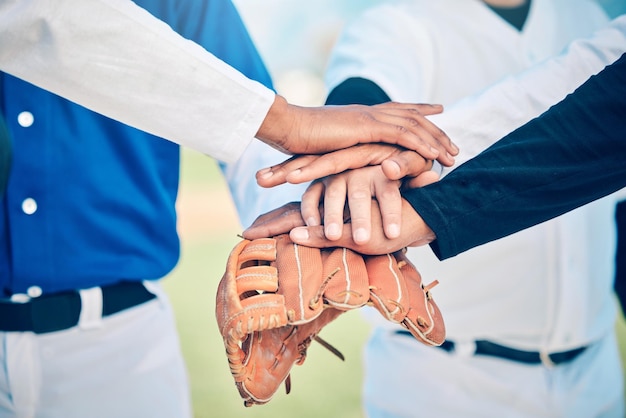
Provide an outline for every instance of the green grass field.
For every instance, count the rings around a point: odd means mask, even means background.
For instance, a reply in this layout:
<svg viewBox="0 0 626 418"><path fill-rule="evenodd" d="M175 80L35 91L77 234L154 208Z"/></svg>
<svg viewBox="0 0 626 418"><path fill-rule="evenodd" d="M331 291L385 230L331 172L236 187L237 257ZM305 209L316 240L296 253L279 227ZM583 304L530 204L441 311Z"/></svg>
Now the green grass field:
<svg viewBox="0 0 626 418"><path fill-rule="evenodd" d="M228 193L214 162L207 157L185 150L183 154L179 207L182 254L179 264L165 281L165 286L172 300L176 313L182 347L189 371L195 414L196 418L221 417L297 417L305 418L312 417L355 418L363 416L360 404L360 395L362 376L361 351L368 334L368 326L357 311L349 312L323 330L322 336L340 350L347 359L343 362L315 343L311 346L306 363L293 369L291 394L285 395L282 389L269 404L245 409L229 372L221 338L218 332L214 315L216 287L223 273L228 253L239 239L236 234L240 231ZM621 318L617 325L622 353L622 359L626 361L626 326Z"/></svg>

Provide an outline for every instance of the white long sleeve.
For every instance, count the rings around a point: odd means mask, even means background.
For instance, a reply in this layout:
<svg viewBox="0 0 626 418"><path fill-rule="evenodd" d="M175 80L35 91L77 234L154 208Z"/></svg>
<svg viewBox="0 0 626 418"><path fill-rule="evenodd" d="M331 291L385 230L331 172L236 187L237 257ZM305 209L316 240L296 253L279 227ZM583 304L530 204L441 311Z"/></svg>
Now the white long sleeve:
<svg viewBox="0 0 626 418"><path fill-rule="evenodd" d="M232 161L238 157L256 134L275 97L271 90L247 78L194 43L178 35L168 26L129 0L0 0L0 69L100 113L119 121L225 161Z"/></svg>

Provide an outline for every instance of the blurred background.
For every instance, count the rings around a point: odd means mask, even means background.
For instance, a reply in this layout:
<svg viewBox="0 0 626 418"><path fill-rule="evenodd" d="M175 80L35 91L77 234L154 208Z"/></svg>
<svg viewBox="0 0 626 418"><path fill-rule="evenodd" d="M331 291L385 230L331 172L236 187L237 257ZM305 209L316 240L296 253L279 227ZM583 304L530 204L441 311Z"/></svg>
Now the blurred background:
<svg viewBox="0 0 626 418"><path fill-rule="evenodd" d="M295 367L292 374L292 393L287 395L281 390L269 404L245 409L229 372L222 342L215 323L214 312L216 287L223 273L228 253L239 239L237 235L242 230L226 186L214 160L185 148L182 154L181 186L177 205L182 246L182 257L177 267L165 281L165 287L171 297L176 312L182 347L189 370L195 414L197 418L220 417L292 417L323 417L343 418L362 417L360 394L362 377L361 352L369 327L357 311L348 313L324 329L321 335L347 357L344 363L314 342L303 366ZM299 2L291 0L234 0L273 77L277 91L294 104L318 105L323 103L326 94L322 79L328 53L343 25L365 8L384 0L318 0L314 2ZM626 12L626 0L598 0L612 17ZM622 359L626 361L626 326L621 315L617 324L622 352Z"/></svg>

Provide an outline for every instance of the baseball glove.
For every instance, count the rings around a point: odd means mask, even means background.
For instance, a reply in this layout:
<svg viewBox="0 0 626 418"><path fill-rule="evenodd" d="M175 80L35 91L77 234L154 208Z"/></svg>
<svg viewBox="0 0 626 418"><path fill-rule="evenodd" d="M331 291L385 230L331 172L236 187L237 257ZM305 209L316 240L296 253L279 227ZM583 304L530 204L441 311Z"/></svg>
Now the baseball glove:
<svg viewBox="0 0 626 418"><path fill-rule="evenodd" d="M429 290L434 284L425 288L421 283L421 277L402 252L380 256L363 256L346 248L320 249L301 246L293 243L286 234L274 237L240 242L232 251L228 259L226 271L218 287L216 303L216 314L219 330L223 338L230 369L245 406L268 403L283 382L289 394L291 367L304 363L310 343L315 339L343 359L339 352L319 338L318 334L324 327L346 311L369 304L374 306L389 320L403 325L419 340L429 345L441 345L445 337L445 327L438 308L432 299Z"/></svg>

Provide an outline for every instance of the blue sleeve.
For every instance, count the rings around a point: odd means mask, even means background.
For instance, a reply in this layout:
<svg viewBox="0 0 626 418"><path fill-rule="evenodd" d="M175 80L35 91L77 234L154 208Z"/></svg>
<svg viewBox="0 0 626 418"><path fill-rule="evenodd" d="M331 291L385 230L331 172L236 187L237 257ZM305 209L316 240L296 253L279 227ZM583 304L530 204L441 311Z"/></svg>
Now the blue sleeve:
<svg viewBox="0 0 626 418"><path fill-rule="evenodd" d="M446 259L472 248L503 237L553 218L618 190L626 186L626 72L626 54L618 60L588 80L573 93L539 117L511 133L476 157L457 168L439 182L420 189L404 190L403 195L435 233L438 238L430 246L440 259Z"/></svg>
<svg viewBox="0 0 626 418"><path fill-rule="evenodd" d="M0 110L0 199L2 199L8 180L11 163L11 143L2 112ZM1 83L1 76L0 81Z"/></svg>
<svg viewBox="0 0 626 418"><path fill-rule="evenodd" d="M615 259L615 274L614 289L620 303L622 309L622 313L626 316L626 200L622 200L616 205L615 212L615 221L617 236L617 245Z"/></svg>

